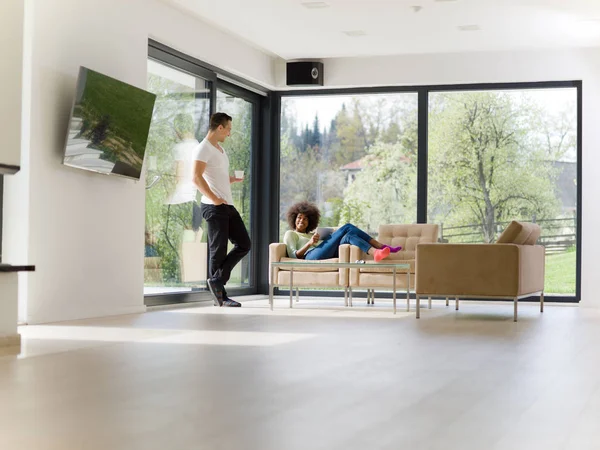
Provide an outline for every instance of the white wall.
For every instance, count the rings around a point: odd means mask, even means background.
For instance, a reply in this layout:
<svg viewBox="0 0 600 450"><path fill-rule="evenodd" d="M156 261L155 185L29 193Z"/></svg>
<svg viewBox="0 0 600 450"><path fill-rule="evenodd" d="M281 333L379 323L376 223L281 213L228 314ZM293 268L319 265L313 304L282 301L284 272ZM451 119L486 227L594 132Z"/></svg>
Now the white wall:
<svg viewBox="0 0 600 450"><path fill-rule="evenodd" d="M21 91L22 67L22 58L24 15L24 6L22 0L3 0L0 4L0 103L0 136L2 136L2 143L0 147L0 164L20 166Z"/></svg>
<svg viewBox="0 0 600 450"><path fill-rule="evenodd" d="M596 199L600 192L600 177L596 174L600 163L600 48L550 51L475 53L359 58L340 58L324 60L325 88L372 86L515 82L555 81L564 80L583 80L583 147L582 256L582 306L600 307L600 297L595 292L595 281L597 269L597 256L600 252L600 205ZM277 87L285 88L285 64L277 63Z"/></svg>
<svg viewBox="0 0 600 450"><path fill-rule="evenodd" d="M9 214L4 240L7 244L5 258L7 262L35 264L37 272L24 276L27 309L24 321L35 323L143 311L144 183L109 177L68 168L62 165L67 126L79 65L85 66L142 88L146 87L147 41L151 37L197 58L268 85L274 84L273 62L270 57L156 0L26 0L32 34L30 54L25 56L30 62L26 70L31 76L23 90L30 91L29 129L25 133L29 141L25 150L28 163L19 179L7 183L5 197L14 214ZM10 245L14 240L21 241L18 245Z"/></svg>

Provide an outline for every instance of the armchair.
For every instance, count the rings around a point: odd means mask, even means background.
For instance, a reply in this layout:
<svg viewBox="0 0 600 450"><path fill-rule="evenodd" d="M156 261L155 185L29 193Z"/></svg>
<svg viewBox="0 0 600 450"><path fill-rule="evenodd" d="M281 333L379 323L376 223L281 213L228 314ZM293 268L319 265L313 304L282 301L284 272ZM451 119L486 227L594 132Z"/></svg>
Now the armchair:
<svg viewBox="0 0 600 450"><path fill-rule="evenodd" d="M540 227L536 224L512 221L495 244L421 244L417 246L416 261L416 290L417 306L416 317L420 318L420 297L428 297L430 303L432 296L447 297L455 297L457 311L459 307L459 298L505 298L512 299L514 304L514 321L517 321L518 300L526 297L540 295L540 311L543 312L543 301L545 258L545 247L535 244L541 233Z"/></svg>

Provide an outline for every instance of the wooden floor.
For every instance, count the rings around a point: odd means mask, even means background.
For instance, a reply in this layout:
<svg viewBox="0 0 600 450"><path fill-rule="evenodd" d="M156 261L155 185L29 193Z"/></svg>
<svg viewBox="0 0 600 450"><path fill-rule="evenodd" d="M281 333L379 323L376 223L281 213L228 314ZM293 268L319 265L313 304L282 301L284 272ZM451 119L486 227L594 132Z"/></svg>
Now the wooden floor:
<svg viewBox="0 0 600 450"><path fill-rule="evenodd" d="M414 312L392 315L389 302L377 301L375 307L367 308L364 300L355 300L355 308L339 308L340 300L302 300L291 312L282 298L273 313L267 309L265 300L246 301L241 309L199 307L21 328L25 349L20 356L0 355L0 449L5 450L226 450L330 450L334 449L479 450L598 450L600 446L600 311L549 304L542 316L536 304L520 304L519 323L513 323L511 303L478 304L463 301L459 313L439 300L416 321Z"/></svg>

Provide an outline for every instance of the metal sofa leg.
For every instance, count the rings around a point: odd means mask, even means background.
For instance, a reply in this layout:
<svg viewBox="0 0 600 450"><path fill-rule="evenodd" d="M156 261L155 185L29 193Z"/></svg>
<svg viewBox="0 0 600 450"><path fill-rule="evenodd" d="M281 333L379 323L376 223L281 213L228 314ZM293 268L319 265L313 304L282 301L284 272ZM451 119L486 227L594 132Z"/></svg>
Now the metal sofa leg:
<svg viewBox="0 0 600 450"><path fill-rule="evenodd" d="M455 297L455 310L458 311L459 309L459 297Z"/></svg>
<svg viewBox="0 0 600 450"><path fill-rule="evenodd" d="M514 322L517 322L517 317L518 301L518 297L514 297Z"/></svg>
<svg viewBox="0 0 600 450"><path fill-rule="evenodd" d="M419 319L420 317L420 296L418 295L416 295L416 318Z"/></svg>
<svg viewBox="0 0 600 450"><path fill-rule="evenodd" d="M432 309L432 298L430 297L428 297L428 309Z"/></svg>
<svg viewBox="0 0 600 450"><path fill-rule="evenodd" d="M449 306L449 297L446 297L446 306Z"/></svg>
<svg viewBox="0 0 600 450"><path fill-rule="evenodd" d="M542 292L540 296L540 312L543 313L544 311L544 293Z"/></svg>
<svg viewBox="0 0 600 450"><path fill-rule="evenodd" d="M299 288L297 288L296 291L296 302L299 302Z"/></svg>

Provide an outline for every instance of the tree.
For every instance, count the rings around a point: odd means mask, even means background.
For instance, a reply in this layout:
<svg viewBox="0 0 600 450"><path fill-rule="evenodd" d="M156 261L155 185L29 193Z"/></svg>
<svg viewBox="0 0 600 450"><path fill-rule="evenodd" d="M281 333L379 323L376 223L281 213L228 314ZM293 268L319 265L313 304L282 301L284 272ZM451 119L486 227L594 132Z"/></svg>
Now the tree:
<svg viewBox="0 0 600 450"><path fill-rule="evenodd" d="M369 149L369 153L363 160L363 170L357 174L355 181L345 190L341 219L345 222L351 222L367 230L376 231L381 223L413 223L416 219L416 180L417 170L416 159L411 159L408 155L412 152L400 142L393 144L378 142Z"/></svg>
<svg viewBox="0 0 600 450"><path fill-rule="evenodd" d="M541 146L531 125L536 123L539 112L524 95L504 92L469 92L465 93L439 94L433 97L430 115L429 159L429 211L436 221L450 222L454 225L480 224L480 231L485 242L493 242L496 235L496 223L519 217L550 217L557 213L558 204L554 187L556 172L548 158L548 151Z"/></svg>

